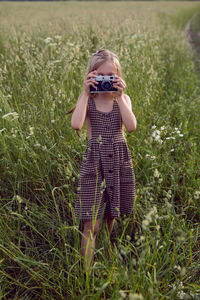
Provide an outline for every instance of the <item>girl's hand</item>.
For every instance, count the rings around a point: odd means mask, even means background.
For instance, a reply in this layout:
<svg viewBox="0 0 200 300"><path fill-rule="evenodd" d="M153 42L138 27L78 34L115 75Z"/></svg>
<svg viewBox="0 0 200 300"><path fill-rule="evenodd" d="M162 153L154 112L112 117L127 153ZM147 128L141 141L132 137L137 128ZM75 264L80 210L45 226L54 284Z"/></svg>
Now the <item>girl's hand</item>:
<svg viewBox="0 0 200 300"><path fill-rule="evenodd" d="M89 97L90 91L90 85L94 87L95 89L96 87L96 85L94 85L99 83L93 80L92 79L92 78L96 78L97 74L97 73L96 69L95 71L90 72L86 77L84 81L84 90Z"/></svg>
<svg viewBox="0 0 200 300"><path fill-rule="evenodd" d="M113 87L117 89L116 95L119 97L121 97L123 95L124 91L124 90L126 87L126 85L123 79L120 77L116 75L115 74L115 79L113 83Z"/></svg>

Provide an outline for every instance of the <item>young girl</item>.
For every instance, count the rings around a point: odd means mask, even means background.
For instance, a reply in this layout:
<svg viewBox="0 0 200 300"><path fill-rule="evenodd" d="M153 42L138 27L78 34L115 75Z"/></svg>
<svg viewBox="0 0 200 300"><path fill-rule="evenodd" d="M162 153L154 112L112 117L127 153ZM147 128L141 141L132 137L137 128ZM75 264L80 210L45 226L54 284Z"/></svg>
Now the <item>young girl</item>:
<svg viewBox="0 0 200 300"><path fill-rule="evenodd" d="M87 147L81 167L77 198L75 205L75 215L84 222L84 226L81 245L82 250L82 254L85 259L86 267L90 266L93 260L93 254L95 246L95 241L99 228L101 216L103 215L108 227L109 233L111 234L115 218L125 214L131 215L133 212L133 207L135 195L135 180L130 150L128 148L124 134L124 125L128 132L136 131L136 119L132 111L131 101L128 95L124 94L124 90L126 86L124 81L121 77L121 70L119 61L116 55L110 51L101 49L92 56L88 66L87 74L84 81L83 90L78 100L72 115L71 124L72 128L80 131L85 121L89 139ZM90 93L90 86L95 88L98 83L95 79L98 75L108 76L115 75L113 86L118 91L114 92L102 92Z"/></svg>

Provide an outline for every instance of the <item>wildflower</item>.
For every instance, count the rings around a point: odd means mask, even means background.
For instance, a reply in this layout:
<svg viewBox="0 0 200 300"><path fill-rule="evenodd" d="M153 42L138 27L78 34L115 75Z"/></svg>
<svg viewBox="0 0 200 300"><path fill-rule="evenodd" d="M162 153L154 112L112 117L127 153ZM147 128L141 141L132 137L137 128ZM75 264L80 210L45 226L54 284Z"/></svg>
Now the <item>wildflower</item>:
<svg viewBox="0 0 200 300"><path fill-rule="evenodd" d="M153 137L158 136L160 136L160 131L159 130L155 130L152 135Z"/></svg>
<svg viewBox="0 0 200 300"><path fill-rule="evenodd" d="M19 202L20 203L24 202L23 201L23 199L18 195L14 195L13 198L13 200L15 200Z"/></svg>
<svg viewBox="0 0 200 300"><path fill-rule="evenodd" d="M49 43L53 40L52 39L51 37L47 37L44 41L47 45Z"/></svg>
<svg viewBox="0 0 200 300"><path fill-rule="evenodd" d="M180 274L182 277L186 274L186 268L184 266L182 269L181 267Z"/></svg>
<svg viewBox="0 0 200 300"><path fill-rule="evenodd" d="M172 191L170 189L167 193L165 190L165 192L167 199L171 199L172 195Z"/></svg>
<svg viewBox="0 0 200 300"><path fill-rule="evenodd" d="M30 131L29 135L33 135L34 133L34 127L29 127L29 131Z"/></svg>
<svg viewBox="0 0 200 300"><path fill-rule="evenodd" d="M159 231L160 229L160 225L157 224L156 226L156 230Z"/></svg>
<svg viewBox="0 0 200 300"><path fill-rule="evenodd" d="M197 200L200 198L200 191L196 191L194 194L194 199Z"/></svg>
<svg viewBox="0 0 200 300"><path fill-rule="evenodd" d="M55 43L48 43L50 44L48 45L53 47L58 45Z"/></svg>
<svg viewBox="0 0 200 300"><path fill-rule="evenodd" d="M154 171L154 176L155 178L159 178L160 176L160 174L156 168Z"/></svg>
<svg viewBox="0 0 200 300"><path fill-rule="evenodd" d="M119 293L121 297L119 298L121 299L125 299L126 297L126 293L122 290L120 290Z"/></svg>
<svg viewBox="0 0 200 300"><path fill-rule="evenodd" d="M132 238L128 235L126 235L126 238L129 242L131 239Z"/></svg>
<svg viewBox="0 0 200 300"><path fill-rule="evenodd" d="M34 144L34 147L39 148L41 146L38 142Z"/></svg>
<svg viewBox="0 0 200 300"><path fill-rule="evenodd" d="M143 294L131 293L129 295L129 300L144 300L144 297L141 295Z"/></svg>
<svg viewBox="0 0 200 300"><path fill-rule="evenodd" d="M160 135L160 131L159 130L155 130L152 134L152 136L155 140L156 141L160 143L161 145L163 141L161 140Z"/></svg>
<svg viewBox="0 0 200 300"><path fill-rule="evenodd" d="M11 119L13 120L19 117L18 113L16 112L12 112L8 113L2 116L2 119L5 119L11 116L15 118Z"/></svg>
<svg viewBox="0 0 200 300"><path fill-rule="evenodd" d="M142 227L145 231L146 230L150 223L148 219L146 219L142 221Z"/></svg>
<svg viewBox="0 0 200 300"><path fill-rule="evenodd" d="M154 125L153 124L152 129L155 129L156 127L156 125Z"/></svg>

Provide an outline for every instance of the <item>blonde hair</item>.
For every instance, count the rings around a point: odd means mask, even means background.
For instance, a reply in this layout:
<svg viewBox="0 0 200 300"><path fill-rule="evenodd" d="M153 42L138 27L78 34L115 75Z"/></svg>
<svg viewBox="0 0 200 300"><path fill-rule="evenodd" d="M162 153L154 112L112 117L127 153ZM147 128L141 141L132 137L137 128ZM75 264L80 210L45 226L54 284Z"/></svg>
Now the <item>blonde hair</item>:
<svg viewBox="0 0 200 300"><path fill-rule="evenodd" d="M122 76L121 67L117 55L110 51L111 50L104 49L100 49L95 53L93 54L88 64L87 72L86 75L87 75L91 72L99 68L104 63L109 61L113 63L117 71L117 75L121 77Z"/></svg>

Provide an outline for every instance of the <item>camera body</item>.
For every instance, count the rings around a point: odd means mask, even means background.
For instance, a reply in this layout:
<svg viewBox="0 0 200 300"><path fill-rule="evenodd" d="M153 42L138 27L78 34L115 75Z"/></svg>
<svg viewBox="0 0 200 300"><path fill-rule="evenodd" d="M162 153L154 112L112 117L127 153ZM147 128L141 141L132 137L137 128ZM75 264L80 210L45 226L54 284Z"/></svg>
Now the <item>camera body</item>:
<svg viewBox="0 0 200 300"><path fill-rule="evenodd" d="M92 86L90 86L90 92L93 93L99 93L112 92L116 92L117 90L117 89L113 87L113 81L115 80L115 76L113 75L109 76L105 76L99 75L95 77L97 78L93 78L91 79L98 82L98 84L96 84L97 89L96 89Z"/></svg>

